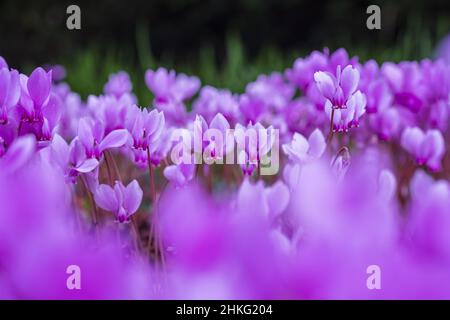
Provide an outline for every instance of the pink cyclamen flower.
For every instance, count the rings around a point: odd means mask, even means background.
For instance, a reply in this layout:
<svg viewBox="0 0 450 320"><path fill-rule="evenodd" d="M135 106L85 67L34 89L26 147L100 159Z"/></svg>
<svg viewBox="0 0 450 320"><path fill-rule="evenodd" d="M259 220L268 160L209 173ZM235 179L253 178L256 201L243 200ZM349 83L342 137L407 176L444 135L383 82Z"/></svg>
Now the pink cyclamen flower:
<svg viewBox="0 0 450 320"><path fill-rule="evenodd" d="M322 133L319 129L315 129L309 136L308 141L302 134L295 132L291 142L282 146L284 153L288 156L291 161L298 163L304 163L311 159L315 159L320 158L324 151L325 151L326 145L325 139Z"/></svg>
<svg viewBox="0 0 450 320"><path fill-rule="evenodd" d="M61 169L66 179L66 182L74 183L75 185L78 176L83 173L87 173L96 169L99 164L98 160L94 158L87 158L84 148L78 138L73 139L69 146L64 139L56 133L50 147L51 160L55 161L56 163Z"/></svg>
<svg viewBox="0 0 450 320"><path fill-rule="evenodd" d="M359 81L360 75L357 69L350 65L346 66L341 72L341 66L338 64L336 71L336 76L329 72L319 71L314 74L314 79L319 90L333 108L340 109L347 108L347 104L356 91Z"/></svg>
<svg viewBox="0 0 450 320"><path fill-rule="evenodd" d="M433 129L423 132L419 127L408 127L403 132L401 138L401 146L410 153L415 156L416 162L420 165L427 165L431 170L438 171L441 169L441 161L445 151L445 143L441 131Z"/></svg>
<svg viewBox="0 0 450 320"><path fill-rule="evenodd" d="M123 94L132 92L132 84L128 74L124 71L120 71L119 73L113 74L110 75L107 83L105 84L104 89L105 94L109 94L115 96L116 98L120 98Z"/></svg>
<svg viewBox="0 0 450 320"><path fill-rule="evenodd" d="M127 123L127 127L130 133L130 137L128 144L133 152L134 156L134 160L137 164L142 166L146 165L149 160L148 157L147 150L152 145L159 139L165 127L165 120L164 113L156 110L149 111L145 108L141 110L138 106L134 105L130 111Z"/></svg>
<svg viewBox="0 0 450 320"><path fill-rule="evenodd" d="M129 135L128 131L124 129L113 130L105 136L105 128L103 123L98 120L95 121L90 118L83 118L79 121L78 130L78 136L86 151L86 156L89 158L95 158L100 159L104 151L108 149L122 147L127 142Z"/></svg>
<svg viewBox="0 0 450 320"><path fill-rule="evenodd" d="M12 108L16 106L20 98L20 93L19 74L17 70L10 71L6 68L0 68L0 125L8 123L9 113L11 112Z"/></svg>
<svg viewBox="0 0 450 320"><path fill-rule="evenodd" d="M386 80L394 94L394 102L399 105L403 106L413 112L417 112L424 106L424 99L426 92L426 87L424 82L423 84L423 71L417 62L411 62L405 61L398 64L395 64L391 62L386 62L382 65L381 72L383 76Z"/></svg>
<svg viewBox="0 0 450 320"><path fill-rule="evenodd" d="M41 68L36 68L29 77L22 74L20 75L21 95L17 108L20 124L19 129L21 135L31 133L35 135L39 145L47 145L51 140L59 121L61 114L61 99L55 94L51 92L52 84L52 71L46 72Z"/></svg>
<svg viewBox="0 0 450 320"><path fill-rule="evenodd" d="M328 63L328 57L324 53L317 51L313 51L310 55L304 58L299 58L295 60L293 67L285 72L287 79L299 87L305 93L310 84L313 83L314 77L314 72L321 70L326 70Z"/></svg>
<svg viewBox="0 0 450 320"><path fill-rule="evenodd" d="M143 195L143 192L136 180L134 180L125 187L122 182L116 181L114 187L105 184L99 185L94 194L95 201L99 207L110 212L112 212L120 223L129 222L131 215L137 211L141 203Z"/></svg>
<svg viewBox="0 0 450 320"><path fill-rule="evenodd" d="M247 122L251 121L256 122L261 121L265 114L271 115L274 112L278 112L287 107L295 93L295 88L290 83L286 83L285 80L281 74L275 72L269 75L260 75L256 81L248 84L246 87L246 92L240 96L239 106L242 114Z"/></svg>
<svg viewBox="0 0 450 320"><path fill-rule="evenodd" d="M361 116L365 114L366 110L366 99L365 95L358 90L347 100L345 108L339 108L334 110L333 125L333 131L345 132L349 130L348 129L359 126L359 120ZM331 120L333 106L330 100L327 100L325 107L325 111Z"/></svg>
<svg viewBox="0 0 450 320"><path fill-rule="evenodd" d="M199 98L193 103L193 111L198 114L203 116L207 121L211 121L216 114L221 113L229 121L234 123L239 117L239 105L237 96L232 94L231 91L223 89L217 89L213 87L209 86L205 86L201 89Z"/></svg>
<svg viewBox="0 0 450 320"><path fill-rule="evenodd" d="M20 80L22 88L22 93L20 103L21 106L24 110L27 116L31 121L40 119L42 116L42 109L48 101L50 96L51 89L52 83L52 73L50 70L47 74L42 68L36 68L32 73L29 78L24 75L21 75Z"/></svg>
<svg viewBox="0 0 450 320"><path fill-rule="evenodd" d="M184 74L176 74L174 70L169 71L164 68L159 68L155 71L151 70L147 70L145 74L145 81L148 88L152 91L155 96L155 103L165 103L172 100L179 102L189 99L197 92L200 87L200 80L196 77L190 77Z"/></svg>
<svg viewBox="0 0 450 320"><path fill-rule="evenodd" d="M397 108L390 107L384 110L379 111L370 118L370 123L373 129L377 135L379 139L386 141L390 140L396 136L400 126L400 116Z"/></svg>
<svg viewBox="0 0 450 320"><path fill-rule="evenodd" d="M237 209L242 214L255 214L264 216L272 220L278 216L287 208L290 197L289 189L283 182L279 180L269 187L265 187L263 181L259 181L253 185L248 179L245 179L240 187L237 197Z"/></svg>
<svg viewBox="0 0 450 320"><path fill-rule="evenodd" d="M194 139L202 141L202 146L201 150L194 150L205 154L207 161L211 161L223 159L224 156L229 153L234 146L233 136L230 130L230 125L224 116L219 112L211 121L208 125L205 119L201 115L197 115L193 127Z"/></svg>
<svg viewBox="0 0 450 320"><path fill-rule="evenodd" d="M194 164L189 164L181 163L177 165L171 165L166 167L163 172L164 176L178 188L185 186L186 184L194 178L196 165Z"/></svg>
<svg viewBox="0 0 450 320"><path fill-rule="evenodd" d="M234 133L235 140L237 144L237 151L238 163L240 164L244 174L251 176L259 163L260 163L264 156L268 155L277 139L278 132L271 126L266 128L258 122L254 126L251 122L245 127L240 124L236 125Z"/></svg>
<svg viewBox="0 0 450 320"><path fill-rule="evenodd" d="M87 108L91 112L92 117L102 121L105 126L105 133L107 134L112 131L118 129L124 129L130 109L135 102L135 97L129 94L123 94L119 99L112 95L105 95L97 97L92 95L88 97Z"/></svg>

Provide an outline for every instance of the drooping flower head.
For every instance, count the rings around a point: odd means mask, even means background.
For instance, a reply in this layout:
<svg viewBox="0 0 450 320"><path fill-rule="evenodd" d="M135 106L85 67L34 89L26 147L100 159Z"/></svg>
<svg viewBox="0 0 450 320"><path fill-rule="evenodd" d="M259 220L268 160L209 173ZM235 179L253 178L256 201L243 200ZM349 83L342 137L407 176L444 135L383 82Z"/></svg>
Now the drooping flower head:
<svg viewBox="0 0 450 320"><path fill-rule="evenodd" d="M314 74L314 78L317 86L323 96L327 99L327 103L336 109L343 109L347 108L347 103L355 93L358 86L360 75L357 69L350 65L346 66L342 71L339 64L336 69L335 75L329 72L319 71Z"/></svg>
<svg viewBox="0 0 450 320"><path fill-rule="evenodd" d="M406 128L403 132L401 138L401 143L402 147L414 156L416 161L420 165L425 165L432 170L437 171L441 169L441 161L445 151L445 143L440 131L434 129L423 132L419 127L415 127L411 128Z"/></svg>
<svg viewBox="0 0 450 320"><path fill-rule="evenodd" d="M98 206L105 210L112 212L119 223L129 222L131 217L138 209L142 200L143 192L136 180L134 180L125 187L120 181L116 181L114 187L104 184L98 186L94 193L95 200Z"/></svg>
<svg viewBox="0 0 450 320"><path fill-rule="evenodd" d="M154 109L150 112L145 108L141 110L138 106L134 105L128 114L127 125L128 131L130 132L131 138L128 143L132 150L135 163L141 166L145 166L150 159L148 159L148 148L155 143L160 137L165 125L165 120L164 113Z"/></svg>
<svg viewBox="0 0 450 320"><path fill-rule="evenodd" d="M51 160L57 164L61 170L67 182L75 184L79 175L81 174L90 172L96 169L99 164L98 160L95 158L86 158L86 152L82 144L77 137L68 145L64 139L56 133L50 147L50 152Z"/></svg>
<svg viewBox="0 0 450 320"><path fill-rule="evenodd" d="M105 129L104 125L101 121L88 118L84 118L79 121L78 134L79 141L82 143L86 151L86 156L89 158L93 158L100 159L104 151L108 149L122 147L127 141L129 137L127 129L121 129L113 130L105 136Z"/></svg>

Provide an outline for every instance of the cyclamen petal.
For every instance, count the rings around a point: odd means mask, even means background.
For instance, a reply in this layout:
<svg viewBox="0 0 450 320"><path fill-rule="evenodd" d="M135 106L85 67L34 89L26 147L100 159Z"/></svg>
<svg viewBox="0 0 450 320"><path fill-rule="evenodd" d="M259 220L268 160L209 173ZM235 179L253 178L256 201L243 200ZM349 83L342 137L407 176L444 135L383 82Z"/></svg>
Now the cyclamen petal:
<svg viewBox="0 0 450 320"><path fill-rule="evenodd" d="M100 152L102 152L106 150L106 149L122 147L127 141L128 139L128 131L124 129L118 129L120 130L115 130L109 133L102 141L99 146Z"/></svg>
<svg viewBox="0 0 450 320"><path fill-rule="evenodd" d="M275 184L265 189L265 194L269 209L270 214L274 217L282 213L286 208L289 202L290 195L289 190L285 184L279 180Z"/></svg>
<svg viewBox="0 0 450 320"><path fill-rule="evenodd" d="M360 75L357 69L350 65L347 65L343 70L341 75L340 76L340 85L343 91L344 97L347 98L355 91L358 85L359 81Z"/></svg>
<svg viewBox="0 0 450 320"><path fill-rule="evenodd" d="M90 158L78 164L74 167L75 170L82 173L85 173L93 171L99 164L98 160L94 158Z"/></svg>
<svg viewBox="0 0 450 320"><path fill-rule="evenodd" d="M421 165L427 165L432 170L437 171L441 169L441 163L440 163L445 152L445 143L441 133L439 130L429 130L425 133L419 128L415 127L413 128L406 128L403 132L401 139L401 145L416 158L416 162Z"/></svg>
<svg viewBox="0 0 450 320"><path fill-rule="evenodd" d="M44 69L40 68L35 69L32 73L28 79L27 83L27 87L29 94L31 98L37 106L42 106L49 96L51 87L52 79L51 70L47 73Z"/></svg>
<svg viewBox="0 0 450 320"><path fill-rule="evenodd" d="M0 109L2 106L11 107L15 106L18 102L20 98L20 92L19 73L15 70L10 71L6 68L0 69Z"/></svg>
<svg viewBox="0 0 450 320"><path fill-rule="evenodd" d="M135 179L133 181L129 183L123 192L124 192L124 197L123 206L126 211L128 215L131 215L137 211L141 203L143 195L143 192L138 183Z"/></svg>
<svg viewBox="0 0 450 320"><path fill-rule="evenodd" d="M93 127L92 120L89 118L82 118L78 123L78 135L80 142L86 147L84 148L91 149L94 144L94 137L92 127Z"/></svg>
<svg viewBox="0 0 450 320"><path fill-rule="evenodd" d="M326 142L324 137L322 133L319 129L315 129L311 134L308 139L309 149L309 154L314 158L320 158L324 152L326 148Z"/></svg>
<svg viewBox="0 0 450 320"><path fill-rule="evenodd" d="M420 146L424 138L424 134L423 131L418 128L414 127L415 128L406 128L403 132L401 139L401 144L405 149L411 153L416 154L418 154Z"/></svg>
<svg viewBox="0 0 450 320"><path fill-rule="evenodd" d="M195 172L195 168L196 168L195 164L188 164L180 163L182 164L168 166L164 169L163 173L167 180L173 183L177 187L184 187L187 183L193 179Z"/></svg>
<svg viewBox="0 0 450 320"><path fill-rule="evenodd" d="M3 167L2 171L13 172L19 169L25 165L31 158L35 151L36 147L36 142L34 136L28 135L19 138L12 143L8 149L6 153L0 160L0 165Z"/></svg>
<svg viewBox="0 0 450 320"><path fill-rule="evenodd" d="M103 185L99 185L94 194L94 198L97 205L101 208L107 211L114 212L118 211L119 205L118 201L116 198L115 193L112 187L108 185L102 184Z"/></svg>
<svg viewBox="0 0 450 320"><path fill-rule="evenodd" d="M332 99L334 95L336 90L335 87L335 81L333 75L327 72L319 71L314 74L314 79L316 82L318 88L324 97L331 100Z"/></svg>
<svg viewBox="0 0 450 320"><path fill-rule="evenodd" d="M171 181L173 183L177 186L180 187L184 185L186 181L186 180L183 174L177 165L170 165L172 166L168 166L164 169L163 173L167 180Z"/></svg>
<svg viewBox="0 0 450 320"><path fill-rule="evenodd" d="M395 195L397 184L396 178L395 177L391 171L387 169L385 169L380 172L378 180L378 192L382 199L389 201L393 199Z"/></svg>

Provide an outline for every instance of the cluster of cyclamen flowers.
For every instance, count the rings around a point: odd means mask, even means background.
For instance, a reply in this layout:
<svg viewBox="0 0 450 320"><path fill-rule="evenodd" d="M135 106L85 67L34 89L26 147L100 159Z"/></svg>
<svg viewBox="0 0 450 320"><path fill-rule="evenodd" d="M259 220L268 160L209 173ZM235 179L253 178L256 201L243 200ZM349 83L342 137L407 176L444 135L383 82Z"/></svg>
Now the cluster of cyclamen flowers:
<svg viewBox="0 0 450 320"><path fill-rule="evenodd" d="M0 297L63 298L378 298L450 297L450 156L445 152L448 148L450 112L450 65L442 60L377 64L373 59L362 64L341 48L333 53L316 51L296 61L286 72L260 76L240 94L202 84L198 78L162 68L145 72L145 82L155 98L151 106L139 107L128 73L122 72L111 75L100 96L90 95L86 102L55 74L56 69L37 68L28 76L13 69L0 57L0 279ZM192 136L211 127L225 133L229 128L244 132L249 129L278 130L282 157L280 174L261 176L258 171L262 157L278 146L273 140L255 153L245 148L246 164L239 165L172 163L170 154L174 147L173 133L179 129ZM67 291L65 280L58 276L67 265L79 263L85 277L85 291ZM369 291L366 286L366 268L373 263L382 267L383 290ZM213 150L209 157L219 161L230 151L227 146L205 137L200 150Z"/></svg>

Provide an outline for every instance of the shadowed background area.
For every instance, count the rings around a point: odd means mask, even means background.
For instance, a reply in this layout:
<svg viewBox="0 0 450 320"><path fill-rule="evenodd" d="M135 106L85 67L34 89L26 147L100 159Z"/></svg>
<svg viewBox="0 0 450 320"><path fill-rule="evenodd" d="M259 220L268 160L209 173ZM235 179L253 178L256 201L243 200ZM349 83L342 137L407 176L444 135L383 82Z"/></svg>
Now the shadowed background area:
<svg viewBox="0 0 450 320"><path fill-rule="evenodd" d="M100 91L109 72L125 69L131 73L140 72L135 77L132 73L133 81L142 78L142 70L160 65L176 68L181 71L199 75L205 82L239 91L259 73L282 69L292 64L295 57L303 55L315 49L344 47L353 55L357 55L363 60L370 58L381 60L419 59L431 55L436 44L450 29L450 5L448 0L424 1L377 1L287 0L283 1L271 0L264 1L254 0L204 0L98 1L59 1L5 0L0 3L0 53L14 67L27 71L33 66L47 63L64 65L68 72L67 81L82 94ZM71 4L80 5L82 16L82 31L69 31L66 27L66 8ZM382 29L373 31L366 29L366 8L372 4L380 5L382 15ZM145 98L146 93L137 87L137 96ZM87 77L94 79L89 83L79 83Z"/></svg>

